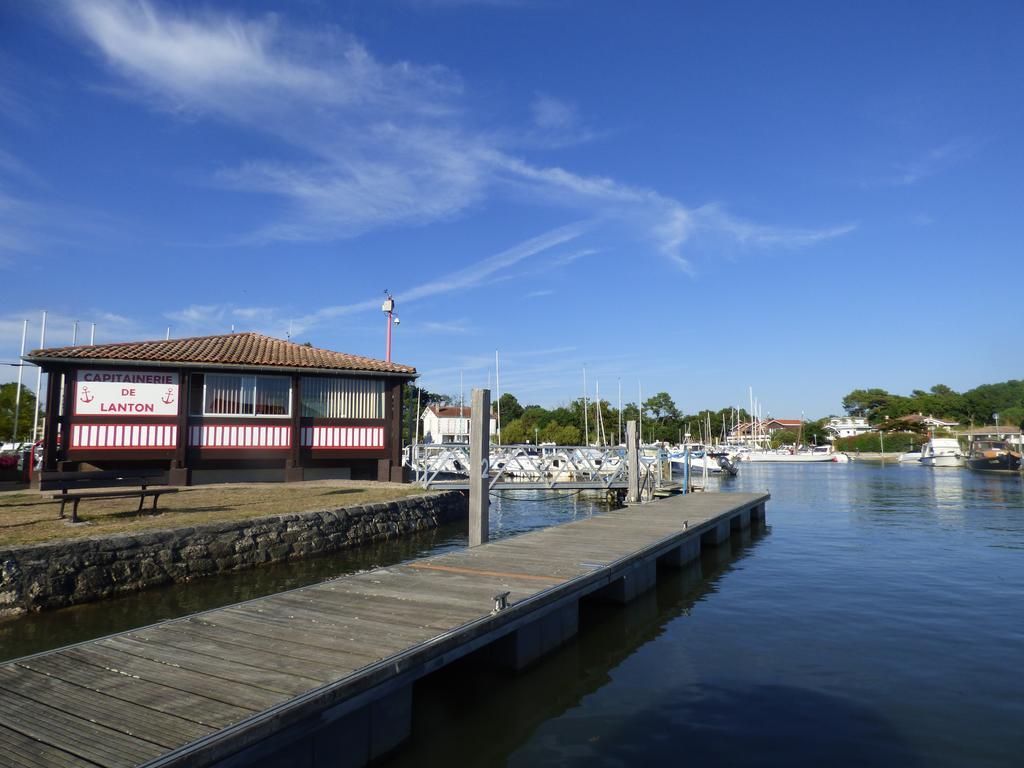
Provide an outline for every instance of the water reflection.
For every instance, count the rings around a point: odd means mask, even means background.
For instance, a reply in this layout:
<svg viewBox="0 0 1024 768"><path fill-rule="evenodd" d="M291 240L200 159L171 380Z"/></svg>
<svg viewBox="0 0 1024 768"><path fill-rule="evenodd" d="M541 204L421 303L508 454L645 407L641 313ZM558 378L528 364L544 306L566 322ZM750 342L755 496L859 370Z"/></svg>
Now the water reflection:
<svg viewBox="0 0 1024 768"><path fill-rule="evenodd" d="M407 747L384 764L391 768L426 765L490 766L504 764L511 754L511 763L531 765L551 759L551 764L564 764L574 757L568 751L546 756L532 749L519 753L544 723L576 709L588 696L604 687L639 650L664 634L671 623L685 617L694 606L715 592L718 581L771 530L762 528L756 532L733 537L730 543L705 552L701 559L681 570L660 570L658 586L624 607L590 601L582 603L578 638L541 661L526 674L512 675L496 671L483 654L471 656L417 683L414 694L413 735Z"/></svg>

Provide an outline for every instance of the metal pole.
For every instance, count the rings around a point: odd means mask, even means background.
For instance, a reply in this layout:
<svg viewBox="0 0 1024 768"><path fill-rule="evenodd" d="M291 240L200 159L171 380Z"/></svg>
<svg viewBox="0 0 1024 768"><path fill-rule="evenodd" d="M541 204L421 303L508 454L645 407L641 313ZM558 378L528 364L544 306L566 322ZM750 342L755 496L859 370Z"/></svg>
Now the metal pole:
<svg viewBox="0 0 1024 768"><path fill-rule="evenodd" d="M421 409L421 398L422 392L421 388L417 387L417 407L415 417L415 435L414 444L419 444L419 429L422 410Z"/></svg>
<svg viewBox="0 0 1024 768"><path fill-rule="evenodd" d="M753 403L752 386L748 387L749 395L749 399L750 407L749 418L750 420L748 434L750 436L751 440L750 444L752 449L754 448L753 439Z"/></svg>
<svg viewBox="0 0 1024 768"><path fill-rule="evenodd" d="M169 340L170 338L170 333L171 329L169 325L166 330L165 340Z"/></svg>
<svg viewBox="0 0 1024 768"><path fill-rule="evenodd" d="M28 321L26 318L23 323L17 381L17 388L15 397L14 421L12 442L17 443L18 425L20 414L20 401L22 386L24 366L25 364L22 359L25 354L25 347Z"/></svg>
<svg viewBox="0 0 1024 768"><path fill-rule="evenodd" d="M385 291L386 299L382 305L382 309L386 315L387 323L386 348L386 361L391 363L392 335L393 313L395 303L393 298L389 292Z"/></svg>
<svg viewBox="0 0 1024 768"><path fill-rule="evenodd" d="M96 323L94 321L91 325L90 340L89 344L91 346L95 344Z"/></svg>
<svg viewBox="0 0 1024 768"><path fill-rule="evenodd" d="M643 439L642 422L643 424L642 415L643 410L642 391L642 385L638 381L638 417L639 437L642 444Z"/></svg>
<svg viewBox="0 0 1024 768"><path fill-rule="evenodd" d="M621 445L623 437L622 432L622 396L621 377L618 380L618 444Z"/></svg>
<svg viewBox="0 0 1024 768"><path fill-rule="evenodd" d="M77 346L77 340L79 324L79 321L75 320L73 324L72 346Z"/></svg>
<svg viewBox="0 0 1024 768"><path fill-rule="evenodd" d="M386 354L386 361L391 363L392 335L392 312L388 311L386 316L387 318L387 331Z"/></svg>
<svg viewBox="0 0 1024 768"><path fill-rule="evenodd" d="M500 447L502 443L501 436L502 425L500 400L501 396L500 389L499 354L497 350L495 352L495 383L496 397L497 419L497 427L496 431L497 445Z"/></svg>
<svg viewBox="0 0 1024 768"><path fill-rule="evenodd" d="M42 368L38 366L37 371L37 378L33 427L31 442L34 444L37 438L38 428L41 386ZM47 311L42 311L42 320L40 340L40 349L45 348L45 334Z"/></svg>
<svg viewBox="0 0 1024 768"><path fill-rule="evenodd" d="M470 436L469 546L473 547L487 542L489 538L489 431L490 390L474 388L471 393L472 401Z"/></svg>
<svg viewBox="0 0 1024 768"><path fill-rule="evenodd" d="M640 502L639 455L637 437L637 423L633 420L628 420L626 427L627 465L628 479L627 503L635 504Z"/></svg>
<svg viewBox="0 0 1024 768"><path fill-rule="evenodd" d="M589 434L588 413L587 390L586 368L584 364L583 369L583 410L585 429L585 445L589 447Z"/></svg>

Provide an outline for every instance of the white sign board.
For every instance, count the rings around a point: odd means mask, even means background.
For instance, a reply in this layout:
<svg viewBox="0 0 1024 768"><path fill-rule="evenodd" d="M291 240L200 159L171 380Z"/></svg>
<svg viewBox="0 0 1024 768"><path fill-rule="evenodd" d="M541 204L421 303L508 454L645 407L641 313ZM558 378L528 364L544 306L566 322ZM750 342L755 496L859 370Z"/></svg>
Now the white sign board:
<svg viewBox="0 0 1024 768"><path fill-rule="evenodd" d="M178 373L114 370L78 370L76 378L75 403L75 415L173 416L178 414L179 382Z"/></svg>

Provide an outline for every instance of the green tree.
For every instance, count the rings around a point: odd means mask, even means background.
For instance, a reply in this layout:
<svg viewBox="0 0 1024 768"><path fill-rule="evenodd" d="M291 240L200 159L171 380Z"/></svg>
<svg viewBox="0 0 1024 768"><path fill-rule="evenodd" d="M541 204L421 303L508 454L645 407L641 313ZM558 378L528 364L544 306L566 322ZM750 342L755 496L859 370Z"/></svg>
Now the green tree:
<svg viewBox="0 0 1024 768"><path fill-rule="evenodd" d="M23 385L21 391L17 433L15 437L14 424L15 401L17 392L17 383L12 382L0 385L0 442L6 442L14 438L16 442L30 440L34 415L35 399L34 393Z"/></svg>
<svg viewBox="0 0 1024 768"><path fill-rule="evenodd" d="M877 388L870 389L855 389L842 399L842 406L850 416L866 417L870 422L879 419L885 410L892 406L895 396L883 389Z"/></svg>
<svg viewBox="0 0 1024 768"><path fill-rule="evenodd" d="M771 435L771 445L774 449L784 445L795 445L797 441L797 434L789 430L778 430Z"/></svg>
<svg viewBox="0 0 1024 768"><path fill-rule="evenodd" d="M550 417L548 411L541 406L537 405L527 405L524 409L520 417L525 424L532 428L546 422Z"/></svg>
<svg viewBox="0 0 1024 768"><path fill-rule="evenodd" d="M523 419L515 419L506 423L502 430L502 440L504 444L516 444L533 443L535 438L533 428L525 423Z"/></svg>
<svg viewBox="0 0 1024 768"><path fill-rule="evenodd" d="M678 420L680 415L679 410L670 395L666 392L659 392L649 398L643 403L644 415L662 424L670 420Z"/></svg>
<svg viewBox="0 0 1024 768"><path fill-rule="evenodd" d="M540 440L543 442L552 442L559 445L578 445L582 443L582 434L579 428L571 425L560 425L554 422L550 422L540 431Z"/></svg>
<svg viewBox="0 0 1024 768"><path fill-rule="evenodd" d="M805 422L803 428L803 436L802 440L805 445L822 445L827 444L829 434L824 428L828 421L828 417L813 421Z"/></svg>
<svg viewBox="0 0 1024 768"><path fill-rule="evenodd" d="M499 399L501 415L504 422L508 422L519 418L523 415L524 409L514 395L510 393L505 393ZM504 426L503 428L503 440L504 438Z"/></svg>

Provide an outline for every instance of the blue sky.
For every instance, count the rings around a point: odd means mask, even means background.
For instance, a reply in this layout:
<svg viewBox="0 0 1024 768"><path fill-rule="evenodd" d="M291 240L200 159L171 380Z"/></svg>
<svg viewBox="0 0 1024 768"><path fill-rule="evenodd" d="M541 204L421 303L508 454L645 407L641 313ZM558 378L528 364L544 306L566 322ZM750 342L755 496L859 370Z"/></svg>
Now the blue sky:
<svg viewBox="0 0 1024 768"><path fill-rule="evenodd" d="M394 359L417 366L427 389L451 392L487 383L500 349L502 390L548 406L579 396L583 366L610 399L668 390L684 410L744 403L751 384L768 414L786 417L839 413L841 397L854 387L881 386L900 393L942 382L958 389L1022 375L1024 260L1021 255L1024 152L1024 6L1018 3L645 2L398 0L274 4L97 2L0 5L0 272L6 287L0 322L5 361L17 356L22 317L30 319L30 346L37 346L40 309L49 310L47 345L70 343L72 321L97 322L97 341L193 335L252 329L353 353L383 357L385 324L378 305L389 288L398 302Z"/></svg>

